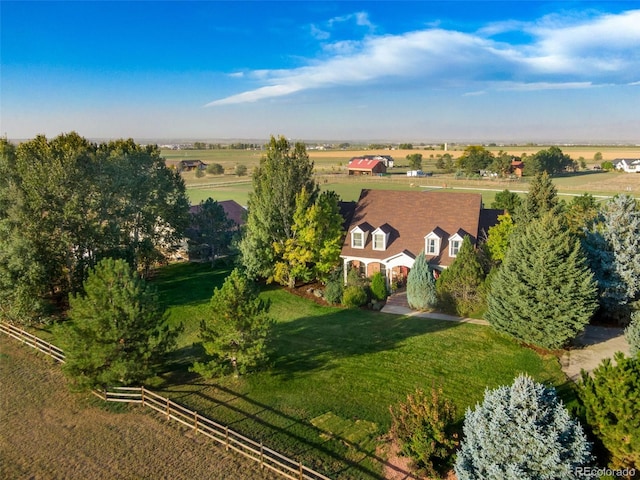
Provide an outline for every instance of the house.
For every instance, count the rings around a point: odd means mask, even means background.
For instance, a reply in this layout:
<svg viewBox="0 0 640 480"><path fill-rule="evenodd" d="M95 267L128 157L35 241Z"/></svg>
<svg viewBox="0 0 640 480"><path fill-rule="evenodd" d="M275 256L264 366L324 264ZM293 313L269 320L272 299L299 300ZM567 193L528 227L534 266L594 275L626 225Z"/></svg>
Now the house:
<svg viewBox="0 0 640 480"><path fill-rule="evenodd" d="M357 268L361 276L369 277L378 271L382 273L389 284L403 284L418 254L424 251L432 267L440 272L452 264L462 244L464 237L469 236L474 244L485 238L489 228L498 223L497 217L504 211L483 208L481 194L426 191L392 191L363 189L346 233L341 253L346 279L349 269Z"/></svg>
<svg viewBox="0 0 640 480"><path fill-rule="evenodd" d="M373 175L382 174L386 173L386 167L383 162L379 160L360 158L356 158L351 160L347 167L349 175Z"/></svg>
<svg viewBox="0 0 640 480"><path fill-rule="evenodd" d="M522 177L523 176L524 168L524 162L523 162L519 160L512 160L510 169L511 173L512 174L518 177Z"/></svg>
<svg viewBox="0 0 640 480"><path fill-rule="evenodd" d="M181 172L185 171L204 170L207 165L200 160L196 159L194 160L181 160L178 165L178 171Z"/></svg>
<svg viewBox="0 0 640 480"><path fill-rule="evenodd" d="M628 173L640 173L640 158L620 158L613 160L613 164L616 170L620 170L624 171Z"/></svg>
<svg viewBox="0 0 640 480"><path fill-rule="evenodd" d="M383 162L386 168L394 168L394 160L392 156L388 155L364 155L359 157L355 157L350 160L350 162L357 159L374 160L378 160Z"/></svg>
<svg viewBox="0 0 640 480"><path fill-rule="evenodd" d="M235 235L246 222L246 209L242 206L233 200L226 200L217 202L225 212L227 219L231 220L232 224L227 232L230 240ZM184 238L181 248L183 251L188 253L189 260L194 261L200 260L205 257L210 249L208 245L190 246L188 240ZM197 215L201 210L201 204L191 205L188 212L192 215ZM193 233L198 233L198 227L192 224L187 230L187 237L193 237Z"/></svg>

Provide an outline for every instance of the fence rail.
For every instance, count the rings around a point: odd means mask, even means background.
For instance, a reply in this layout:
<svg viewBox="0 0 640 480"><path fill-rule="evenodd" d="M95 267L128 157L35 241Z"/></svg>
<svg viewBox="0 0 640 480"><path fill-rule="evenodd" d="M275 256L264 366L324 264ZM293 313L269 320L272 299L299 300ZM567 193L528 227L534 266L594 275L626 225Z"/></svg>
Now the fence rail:
<svg viewBox="0 0 640 480"><path fill-rule="evenodd" d="M293 480L331 480L330 478L305 466L301 463L265 446L261 442L257 442L229 428L176 403L171 400L141 386L142 387L113 387L103 391L93 390L93 394L105 401L114 402L138 403L188 427L193 429L195 433L204 435L224 446L226 450L232 450L239 453L248 458L259 463L261 468L266 468L286 478ZM52 357L58 361L64 363L64 352L59 348L27 332L7 323L0 322L0 331Z"/></svg>

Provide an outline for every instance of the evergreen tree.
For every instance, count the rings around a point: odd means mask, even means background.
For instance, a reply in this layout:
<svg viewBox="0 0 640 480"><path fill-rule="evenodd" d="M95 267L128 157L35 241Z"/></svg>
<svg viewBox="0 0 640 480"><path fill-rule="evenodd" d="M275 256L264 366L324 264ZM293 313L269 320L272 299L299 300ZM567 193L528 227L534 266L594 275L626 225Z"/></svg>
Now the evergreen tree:
<svg viewBox="0 0 640 480"><path fill-rule="evenodd" d="M628 304L640 296L640 210L635 199L627 195L617 195L605 205L597 222L586 235L583 243L586 251L588 260L597 280L600 294L601 311L605 316L624 321L628 320Z"/></svg>
<svg viewBox="0 0 640 480"><path fill-rule="evenodd" d="M443 271L436 283L437 292L439 301L444 308L462 316L468 315L481 309L484 304L483 283L485 274L475 249L472 244L469 236L465 236L460 249L452 265Z"/></svg>
<svg viewBox="0 0 640 480"><path fill-rule="evenodd" d="M386 283L384 276L380 272L376 272L371 278L371 283L370 288L372 297L377 300L382 301L386 300L388 295Z"/></svg>
<svg viewBox="0 0 640 480"><path fill-rule="evenodd" d="M84 284L84 294L70 295L69 323L62 326L58 332L65 354L64 371L82 387L138 384L156 372L162 356L174 346L179 329L170 325L154 288L138 276L124 260L104 259L91 270Z"/></svg>
<svg viewBox="0 0 640 480"><path fill-rule="evenodd" d="M229 220L221 204L211 198L209 198L199 204L199 211L192 215L192 228L187 230L186 235L188 239L190 251L196 252L202 257L210 260L213 266L216 255L218 255L228 247L231 241L229 230L233 226L233 222Z"/></svg>
<svg viewBox="0 0 640 480"><path fill-rule="evenodd" d="M640 356L626 357L619 351L614 357L615 364L606 358L590 375L583 371L581 383L579 387L579 395L585 407L587 422L611 455L611 467L616 468L631 468L640 469Z"/></svg>
<svg viewBox="0 0 640 480"><path fill-rule="evenodd" d="M505 210L506 213L513 215L522 204L522 200L518 194L505 189L501 192L496 193L494 201L491 205L491 209L500 209Z"/></svg>
<svg viewBox="0 0 640 480"><path fill-rule="evenodd" d="M486 391L482 404L477 404L474 410L468 409L465 415L463 429L464 437L456 460L455 471L459 480L577 480L586 477L576 468L586 466L591 462L590 446L580 424L572 419L557 397L554 390L534 381L526 375L519 375L512 385Z"/></svg>
<svg viewBox="0 0 640 480"><path fill-rule="evenodd" d="M630 348L630 354L632 357L640 354L640 310L634 311L631 316L631 321L625 330L625 338L629 344Z"/></svg>
<svg viewBox="0 0 640 480"><path fill-rule="evenodd" d="M487 320L498 330L525 342L552 349L561 347L580 333L588 323L597 306L597 291L593 275L587 266L580 242L563 227L558 217L550 213L525 227L523 231L513 237L508 251L492 282L488 298Z"/></svg>
<svg viewBox="0 0 640 480"><path fill-rule="evenodd" d="M558 201L557 190L546 170L541 173L536 174L530 183L528 193L520 207L514 212L515 216L515 222L525 224L541 217L548 212L554 210L558 205Z"/></svg>
<svg viewBox="0 0 640 480"><path fill-rule="evenodd" d="M570 204L569 204L565 213L569 230L574 234L584 236L586 230L590 227L597 217L599 212L597 203L594 197L590 193L586 193L581 196L574 198Z"/></svg>
<svg viewBox="0 0 640 480"><path fill-rule="evenodd" d="M309 194L310 202L315 202L318 187L313 178L313 164L306 151L304 144L298 143L292 147L285 137L271 138L266 155L262 157L259 167L253 172L253 191L250 195L248 203L248 215L244 236L240 244L241 260L250 278L262 277L272 281L276 263L281 260L281 254L276 253L276 244L282 245L294 235L292 228L296 209L296 193L306 190Z"/></svg>
<svg viewBox="0 0 640 480"><path fill-rule="evenodd" d="M437 304L437 300L435 280L432 270L424 253L425 252L421 252L416 258L413 266L408 274L406 291L408 303L411 308L419 310L426 310L434 308Z"/></svg>
<svg viewBox="0 0 640 480"><path fill-rule="evenodd" d="M268 355L268 341L273 321L267 314L269 306L259 298L257 286L236 268L226 279L222 287L215 289L210 304L210 316L201 322L200 335L207 357L205 361L194 363L192 370L207 378L232 373L237 376L259 368L265 363Z"/></svg>

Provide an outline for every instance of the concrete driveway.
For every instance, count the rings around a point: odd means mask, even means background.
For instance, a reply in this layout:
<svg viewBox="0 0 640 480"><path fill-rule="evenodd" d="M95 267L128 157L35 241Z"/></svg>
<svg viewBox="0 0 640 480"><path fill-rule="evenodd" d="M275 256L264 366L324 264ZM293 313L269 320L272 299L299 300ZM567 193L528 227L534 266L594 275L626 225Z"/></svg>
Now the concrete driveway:
<svg viewBox="0 0 640 480"><path fill-rule="evenodd" d="M583 334L575 340L573 349L567 351L560 357L561 367L567 377L575 381L579 379L581 370L583 369L589 372L593 371L601 362L605 358L613 358L614 354L619 351L629 355L629 347L628 343L624 337L624 330L620 328L593 326L589 325Z"/></svg>

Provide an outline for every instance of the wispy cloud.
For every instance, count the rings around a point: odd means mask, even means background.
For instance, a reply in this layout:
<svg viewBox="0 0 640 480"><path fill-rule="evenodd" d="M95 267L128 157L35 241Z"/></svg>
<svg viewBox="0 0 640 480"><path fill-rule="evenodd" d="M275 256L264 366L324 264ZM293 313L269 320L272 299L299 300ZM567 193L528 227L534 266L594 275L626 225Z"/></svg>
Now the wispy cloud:
<svg viewBox="0 0 640 480"><path fill-rule="evenodd" d="M505 22L489 25L473 33L433 28L396 35L368 35L363 40L334 42L325 46L323 59L309 61L307 66L286 70L262 70L248 75L263 83L261 87L210 102L207 106L237 104L284 96L307 90L332 87L376 84L392 81L441 87L456 86L479 92L489 90L533 90L567 88L587 88L603 84L634 84L640 75L640 9L621 13L574 17L557 15L544 17L535 22ZM499 41L492 37L515 30L528 34L532 40L527 43ZM327 25L348 20L373 28L365 13L333 18Z"/></svg>

